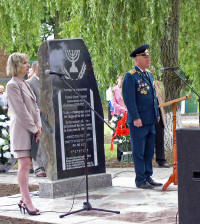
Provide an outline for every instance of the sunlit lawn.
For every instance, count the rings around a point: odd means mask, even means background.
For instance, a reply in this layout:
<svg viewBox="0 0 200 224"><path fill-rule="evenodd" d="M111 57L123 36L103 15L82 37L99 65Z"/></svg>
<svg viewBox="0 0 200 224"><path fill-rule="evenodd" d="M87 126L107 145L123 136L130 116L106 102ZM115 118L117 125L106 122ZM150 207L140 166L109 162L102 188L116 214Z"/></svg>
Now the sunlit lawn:
<svg viewBox="0 0 200 224"><path fill-rule="evenodd" d="M116 146L115 144L112 152L110 149L110 144L104 144L105 150L105 154L106 160L109 160L113 158L117 158L117 153Z"/></svg>
<svg viewBox="0 0 200 224"><path fill-rule="evenodd" d="M113 151L110 150L111 144L112 133L110 128L105 124L104 126L104 130L105 142L104 141L105 145L104 143L105 150L105 154L106 160L109 160L113 158L117 158L117 153L116 146L117 148L116 144L114 144Z"/></svg>

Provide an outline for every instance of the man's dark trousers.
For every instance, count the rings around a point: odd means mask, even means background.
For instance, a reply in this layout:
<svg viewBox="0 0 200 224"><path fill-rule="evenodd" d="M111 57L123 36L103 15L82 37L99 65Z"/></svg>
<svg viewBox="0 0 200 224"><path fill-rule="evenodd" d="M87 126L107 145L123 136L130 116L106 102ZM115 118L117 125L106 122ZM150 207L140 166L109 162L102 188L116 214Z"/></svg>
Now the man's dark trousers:
<svg viewBox="0 0 200 224"><path fill-rule="evenodd" d="M154 153L155 139L155 135L156 133L154 124L150 125L145 125L141 127L136 127L132 124L129 124L130 134L131 140L131 144L133 159L135 168L136 176L135 182L137 187L141 185L143 183L149 180L153 173L152 162L153 157Z"/></svg>
<svg viewBox="0 0 200 224"><path fill-rule="evenodd" d="M161 115L160 120L156 125L156 129L155 146L156 162L160 165L165 164L166 162L164 148L164 125L162 120L162 116Z"/></svg>

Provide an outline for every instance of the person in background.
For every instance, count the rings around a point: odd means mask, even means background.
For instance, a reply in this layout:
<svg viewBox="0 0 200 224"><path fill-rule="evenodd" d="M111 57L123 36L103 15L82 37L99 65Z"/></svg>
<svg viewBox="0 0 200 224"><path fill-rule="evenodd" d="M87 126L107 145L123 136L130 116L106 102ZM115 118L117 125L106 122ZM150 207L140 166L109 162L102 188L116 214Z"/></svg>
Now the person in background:
<svg viewBox="0 0 200 224"><path fill-rule="evenodd" d="M112 97L112 89L110 85L109 87L106 91L106 98L108 105L108 122L110 122L112 118L111 110L112 112L114 109L112 105L112 101L111 103Z"/></svg>
<svg viewBox="0 0 200 224"><path fill-rule="evenodd" d="M169 164L167 162L165 158L164 145L164 128L166 127L166 123L165 112L163 107L160 107L159 110L160 115L160 119L158 123L156 125L156 130L155 145L155 149L156 161L159 167L164 168L169 168ZM160 87L161 83L158 82L160 81L155 81L154 84L159 105L160 104L165 102L164 92L164 88L163 87L163 92Z"/></svg>
<svg viewBox="0 0 200 224"><path fill-rule="evenodd" d="M162 186L162 184L157 182L152 179L153 172L153 168L152 163L154 153L155 137L156 133L155 126L160 118L155 90L153 84L153 75L146 70L150 65L150 60L149 45L145 44L134 50L129 56L134 58L135 64L134 68L127 72L123 80L123 86L122 88L124 101L128 109L127 120L130 132L132 153L134 162L136 177L135 179L136 187L144 189L151 189L158 186Z"/></svg>
<svg viewBox="0 0 200 224"><path fill-rule="evenodd" d="M29 79L34 75L33 66L34 62L32 65L32 68L29 69L29 74L28 72L27 76L28 74L27 79Z"/></svg>
<svg viewBox="0 0 200 224"><path fill-rule="evenodd" d="M127 109L123 101L122 92L122 79L123 75L118 75L117 80L117 86L116 84L113 88L112 95L112 100L111 100L114 110L111 112L112 116L117 116L117 117L127 111ZM121 157L123 153L120 148L118 144L117 145L117 160L120 161L121 161Z"/></svg>
<svg viewBox="0 0 200 224"><path fill-rule="evenodd" d="M116 84L113 88L112 95L112 99L111 101L114 108L115 109L111 112L112 116L114 116L112 115L118 116L126 111L127 111L127 109L123 101L122 92L122 79L123 75L118 75L117 80L117 86Z"/></svg>
<svg viewBox="0 0 200 224"><path fill-rule="evenodd" d="M2 85L0 85L0 114L8 115L7 114L8 110L7 97L5 92L4 91L4 86Z"/></svg>
<svg viewBox="0 0 200 224"><path fill-rule="evenodd" d="M27 80L27 84L28 82L30 86L36 97L36 101L39 108L40 110L40 83L39 79L38 66L39 66L38 61L35 61L32 65L32 74L31 78ZM38 152L37 151L37 156L36 160L33 159L32 161L33 165L33 169L36 176L39 177L46 177L46 173L43 162L44 163L42 158L45 157L45 156L42 149L41 150L41 145L39 145Z"/></svg>
<svg viewBox="0 0 200 224"><path fill-rule="evenodd" d="M27 211L29 215L40 215L39 209L36 209L32 202L30 195L28 186L29 182L29 171L32 163L31 158L31 139L34 134L37 142L41 134L41 122L39 109L36 102L36 98L28 83L24 79L24 75L28 73L29 67L29 59L27 55L23 53L13 53L8 57L7 66L7 75L12 77L8 83L6 88L7 92L8 103L10 111L10 117L11 121L10 126L10 142L11 150L14 154L14 157L18 159L18 181L22 197L18 205L21 210Z"/></svg>

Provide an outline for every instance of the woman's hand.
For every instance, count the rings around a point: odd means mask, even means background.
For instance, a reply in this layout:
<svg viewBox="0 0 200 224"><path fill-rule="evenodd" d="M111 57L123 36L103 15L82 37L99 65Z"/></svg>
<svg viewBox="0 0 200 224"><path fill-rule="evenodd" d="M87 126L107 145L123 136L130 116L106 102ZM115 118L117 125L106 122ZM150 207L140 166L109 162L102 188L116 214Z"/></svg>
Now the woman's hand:
<svg viewBox="0 0 200 224"><path fill-rule="evenodd" d="M39 128L38 126L38 130L36 134L36 143L40 137L42 131L40 126Z"/></svg>

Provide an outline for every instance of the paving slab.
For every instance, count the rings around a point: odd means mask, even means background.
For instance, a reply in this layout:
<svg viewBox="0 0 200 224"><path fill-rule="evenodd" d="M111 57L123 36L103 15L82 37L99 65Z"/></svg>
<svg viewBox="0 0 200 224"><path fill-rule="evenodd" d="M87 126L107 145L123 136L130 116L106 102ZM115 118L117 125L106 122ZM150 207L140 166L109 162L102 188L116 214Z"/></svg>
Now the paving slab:
<svg viewBox="0 0 200 224"><path fill-rule="evenodd" d="M113 186L89 192L89 201L93 208L107 209L109 210L120 211L120 214L116 214L112 213L93 210L91 211L84 211L60 218L59 216L68 212L83 208L83 204L86 200L86 196L85 193L59 198L54 199L40 198L38 192L32 193L33 202L41 212L41 216L30 216L27 214L21 214L18 209L17 204L20 199L20 195L14 195L6 197L0 197L0 215L26 219L30 220L38 221L42 223L49 222L47 223L62 224L66 223L75 224L81 223L86 224L126 224L130 223L137 224L162 224L166 223L169 224L176 223L176 216L178 208L178 201L177 186L171 185L168 187L167 191L162 191L161 187L154 188L153 190L147 190L136 188L134 181L135 175L133 168L108 168L107 173L112 175L112 182ZM173 168L154 168L154 173L153 178L158 181L165 183L173 172ZM17 175L16 171L12 171L6 174L4 173L0 174L0 183L8 183L17 184ZM44 182L48 180L45 178L38 178L31 174L30 177L30 184L34 184L39 185L39 182Z"/></svg>

